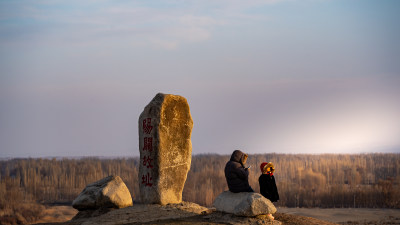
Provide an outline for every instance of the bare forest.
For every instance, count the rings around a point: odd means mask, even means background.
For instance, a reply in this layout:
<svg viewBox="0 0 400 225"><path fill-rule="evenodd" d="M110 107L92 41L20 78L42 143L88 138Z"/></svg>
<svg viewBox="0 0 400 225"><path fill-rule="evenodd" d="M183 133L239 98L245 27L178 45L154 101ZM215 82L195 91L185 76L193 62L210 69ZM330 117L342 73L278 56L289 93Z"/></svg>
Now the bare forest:
<svg viewBox="0 0 400 225"><path fill-rule="evenodd" d="M363 208L400 208L400 154L368 154L346 155L327 154L321 155L274 154L249 155L248 165L251 165L249 181L255 191L259 192L258 179L261 173L259 167L262 162L273 162L276 169L275 173L280 199L275 206L338 208L348 207ZM106 159L94 158L70 159L29 159L13 159L0 161L0 220L6 220L9 216L17 214L34 221L38 211L44 205L69 205L78 195L86 185L109 175L119 175L127 185L135 201L139 201L138 170L139 158ZM223 155L206 154L193 156L191 168L183 192L183 200L197 203L206 206L210 206L218 194L227 189L224 173L224 166L231 156ZM22 204L27 206L21 211Z"/></svg>

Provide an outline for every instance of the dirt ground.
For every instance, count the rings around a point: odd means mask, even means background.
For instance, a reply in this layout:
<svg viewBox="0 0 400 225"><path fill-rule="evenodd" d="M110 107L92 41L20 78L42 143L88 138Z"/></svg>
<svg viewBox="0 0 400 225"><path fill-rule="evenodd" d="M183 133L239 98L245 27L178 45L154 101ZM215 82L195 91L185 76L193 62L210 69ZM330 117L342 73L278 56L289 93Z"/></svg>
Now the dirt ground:
<svg viewBox="0 0 400 225"><path fill-rule="evenodd" d="M327 209L315 208L277 208L278 212L293 215L297 215L315 218L340 224L400 224L400 209L382 209L360 208L331 208Z"/></svg>
<svg viewBox="0 0 400 225"><path fill-rule="evenodd" d="M213 209L209 209L198 205L194 203L185 202L180 204L173 204L165 206L155 205L135 204L134 206L116 210L112 210L108 212L89 211L81 212L72 220L59 223L54 223L57 221L47 221L46 225L54 224L63 225L90 225L101 224L105 225L128 224L132 225L137 224L193 224L197 225L212 224L230 224L234 225L239 224L250 224L279 225L283 224L306 225L332 225L333 223L323 221L313 218L293 215L280 213L275 214L275 220L271 221L264 216L254 217L241 217L226 213L217 212Z"/></svg>
<svg viewBox="0 0 400 225"><path fill-rule="evenodd" d="M239 217L229 214L212 211L193 203L185 203L181 205L162 206L152 205L137 205L123 209L113 210L102 215L96 215L96 212L88 216L96 216L89 218L85 218L86 215L81 215L80 219L70 221L78 212L70 206L58 206L47 208L43 218L39 223L65 225L70 225L111 224L194 224L198 225L211 224L256 224L279 225L279 221L284 225L288 224L292 225L324 225L341 224L345 225L366 224L400 224L400 209L326 209L314 208L310 209L304 208L277 208L278 212L274 214L276 222L274 222L262 217L255 218Z"/></svg>

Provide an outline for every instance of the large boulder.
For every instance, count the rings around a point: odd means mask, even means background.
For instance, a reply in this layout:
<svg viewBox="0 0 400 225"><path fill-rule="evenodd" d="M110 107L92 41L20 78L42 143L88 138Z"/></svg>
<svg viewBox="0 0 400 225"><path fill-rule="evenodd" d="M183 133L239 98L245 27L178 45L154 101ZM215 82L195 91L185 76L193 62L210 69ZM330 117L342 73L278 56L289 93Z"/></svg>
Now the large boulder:
<svg viewBox="0 0 400 225"><path fill-rule="evenodd" d="M109 176L86 186L76 199L73 201L72 206L76 209L81 211L86 210L90 210L102 208L122 208L134 205L133 204L131 195L126 185L119 176Z"/></svg>
<svg viewBox="0 0 400 225"><path fill-rule="evenodd" d="M272 202L261 195L262 194L251 192L247 192L235 193L228 191L226 191L217 196L213 204L216 210L220 211L234 214L234 215L251 217L259 215L272 214L276 212L276 209Z"/></svg>
<svg viewBox="0 0 400 225"><path fill-rule="evenodd" d="M183 97L175 95L158 93L144 109L139 118L139 145L140 157L139 172L138 176L139 180L140 195L142 203L165 205L171 203L180 203L182 200L182 193L187 176L191 163L191 155L192 149L191 138L191 134L193 123L189 107L187 100Z"/></svg>

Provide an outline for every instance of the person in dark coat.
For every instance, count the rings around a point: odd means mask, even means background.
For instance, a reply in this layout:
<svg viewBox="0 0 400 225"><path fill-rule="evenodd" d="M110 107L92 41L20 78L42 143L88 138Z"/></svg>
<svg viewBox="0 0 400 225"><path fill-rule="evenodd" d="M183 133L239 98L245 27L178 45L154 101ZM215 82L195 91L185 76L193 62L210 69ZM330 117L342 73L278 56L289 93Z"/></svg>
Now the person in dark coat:
<svg viewBox="0 0 400 225"><path fill-rule="evenodd" d="M227 163L225 167L225 175L229 190L230 191L235 193L242 192L254 192L250 185L249 184L248 180L249 172L249 168L244 167L247 160L248 156L248 155L239 150L235 150L232 154L230 159Z"/></svg>
<svg viewBox="0 0 400 225"><path fill-rule="evenodd" d="M274 165L271 162L267 163L265 162L260 165L260 168L262 173L259 178L260 192L264 197L268 199L272 202L275 202L279 200L279 196L275 180L273 174L275 171Z"/></svg>

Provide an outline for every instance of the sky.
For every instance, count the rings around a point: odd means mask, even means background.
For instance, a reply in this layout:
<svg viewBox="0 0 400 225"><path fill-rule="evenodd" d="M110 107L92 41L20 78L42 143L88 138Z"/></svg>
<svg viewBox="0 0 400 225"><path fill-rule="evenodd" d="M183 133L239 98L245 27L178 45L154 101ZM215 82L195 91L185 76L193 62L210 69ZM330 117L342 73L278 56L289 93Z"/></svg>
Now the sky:
<svg viewBox="0 0 400 225"><path fill-rule="evenodd" d="M87 156L121 157L138 156L138 117L157 92L180 95L188 100L194 124L192 135L193 154L210 153L229 154L237 148L251 154L262 153L341 153L400 152L400 13L400 1L394 0L201 0L186 1L176 0L151 1L135 0L89 0L85 1L71 0L1 0L0 5L0 158L15 157L64 157Z"/></svg>

